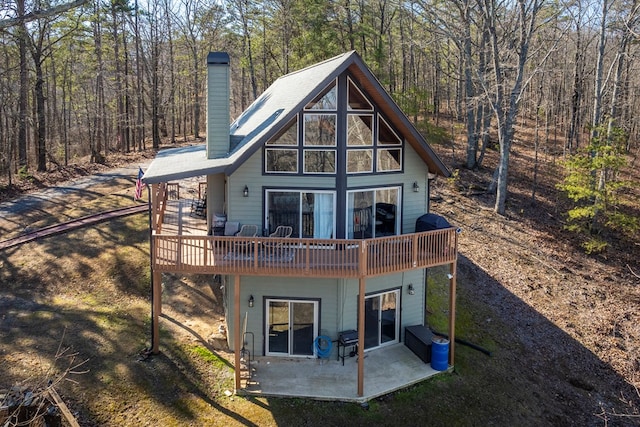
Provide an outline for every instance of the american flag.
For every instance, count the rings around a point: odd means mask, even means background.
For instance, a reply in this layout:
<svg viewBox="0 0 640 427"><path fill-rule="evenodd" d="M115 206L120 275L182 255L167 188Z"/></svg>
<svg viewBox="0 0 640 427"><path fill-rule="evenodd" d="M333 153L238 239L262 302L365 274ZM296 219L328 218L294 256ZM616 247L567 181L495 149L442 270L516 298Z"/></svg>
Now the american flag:
<svg viewBox="0 0 640 427"><path fill-rule="evenodd" d="M144 173L140 167L139 168L139 169L136 182L136 186L135 190L134 201L140 199L142 195L142 191L145 185L142 181L142 176L143 178Z"/></svg>

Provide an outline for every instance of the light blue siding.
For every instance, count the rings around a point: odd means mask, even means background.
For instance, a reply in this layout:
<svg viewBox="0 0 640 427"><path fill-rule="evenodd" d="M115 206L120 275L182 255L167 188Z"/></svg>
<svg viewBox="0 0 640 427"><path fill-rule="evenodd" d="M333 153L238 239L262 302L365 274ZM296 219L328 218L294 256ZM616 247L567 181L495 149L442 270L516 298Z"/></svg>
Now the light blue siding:
<svg viewBox="0 0 640 427"><path fill-rule="evenodd" d="M228 221L238 221L244 224L256 224L261 228L264 224L264 188L286 188L291 189L302 188L335 190L335 177L322 177L278 176L262 175L262 151L258 151L228 178L228 198L227 207ZM243 191L246 184L249 190L249 197L243 197Z"/></svg>
<svg viewBox="0 0 640 427"><path fill-rule="evenodd" d="M423 324L424 319L425 277L425 270L414 270L403 273L377 277L367 279L366 284L366 295L378 293L385 291L401 288L400 293L400 301L401 313L400 317L401 327L401 340L404 340L404 327L419 324ZM348 280L344 289L344 305L342 315L343 321L341 330L345 330L352 329L357 330L357 310L359 286L358 285L358 280ZM415 291L415 295L409 295L407 289L409 284L413 284Z"/></svg>
<svg viewBox="0 0 640 427"><path fill-rule="evenodd" d="M403 174L392 173L361 176L349 176L347 181L349 189L377 187L399 185L403 186L401 213L402 217L402 233L413 233L415 230L415 225L416 219L427 212L428 208L428 171L425 164L414 150L409 144L405 144L405 170ZM419 187L419 192L414 192L413 185L415 181Z"/></svg>
<svg viewBox="0 0 640 427"><path fill-rule="evenodd" d="M229 100L230 96L229 91L229 78L230 68L228 64L226 65L208 65L207 83L208 87L207 94L207 158L211 159L225 156L229 149L229 129L230 123Z"/></svg>
<svg viewBox="0 0 640 427"><path fill-rule="evenodd" d="M332 279L291 278L283 277L263 277L241 276L240 281L241 293L240 298L241 324L244 324L244 318L247 317L247 332L252 332L255 337L255 354L260 355L264 354L264 344L266 317L264 302L265 298L288 299L302 299L319 300L319 333L335 337L337 328L338 308L338 280ZM229 277L225 288L228 304L232 307L234 299L234 288L233 277ZM233 349L234 326L232 318L227 318L229 345ZM254 298L254 307L248 308L248 300L252 294Z"/></svg>

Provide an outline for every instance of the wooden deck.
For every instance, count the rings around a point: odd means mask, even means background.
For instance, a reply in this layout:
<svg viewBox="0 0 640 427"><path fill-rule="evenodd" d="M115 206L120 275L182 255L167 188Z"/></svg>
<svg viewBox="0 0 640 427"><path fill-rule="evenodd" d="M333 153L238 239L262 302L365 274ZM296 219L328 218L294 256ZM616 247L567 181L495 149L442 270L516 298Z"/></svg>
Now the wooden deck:
<svg viewBox="0 0 640 427"><path fill-rule="evenodd" d="M453 263L456 259L457 236L454 228L371 239L281 239L265 237L248 238L234 237L208 236L206 232L206 220L190 216L190 202L182 200L167 202L160 234L153 234L152 239L154 270L158 272L174 272L210 274L272 275L279 276L348 278L369 277Z"/></svg>

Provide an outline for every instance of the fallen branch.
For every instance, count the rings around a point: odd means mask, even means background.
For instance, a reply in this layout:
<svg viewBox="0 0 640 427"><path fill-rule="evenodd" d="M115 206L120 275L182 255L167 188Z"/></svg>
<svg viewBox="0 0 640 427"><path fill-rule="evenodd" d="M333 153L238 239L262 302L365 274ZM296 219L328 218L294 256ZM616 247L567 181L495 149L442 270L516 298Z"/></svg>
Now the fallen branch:
<svg viewBox="0 0 640 427"><path fill-rule="evenodd" d="M78 422L66 405L57 392L53 387L49 387L47 391L54 401L59 410L61 411L69 425L73 427L80 427Z"/></svg>
<svg viewBox="0 0 640 427"><path fill-rule="evenodd" d="M629 270L630 271L632 275L636 276L635 277L640 279L640 275L639 274L634 272L629 265L628 263L627 265L626 265Z"/></svg>

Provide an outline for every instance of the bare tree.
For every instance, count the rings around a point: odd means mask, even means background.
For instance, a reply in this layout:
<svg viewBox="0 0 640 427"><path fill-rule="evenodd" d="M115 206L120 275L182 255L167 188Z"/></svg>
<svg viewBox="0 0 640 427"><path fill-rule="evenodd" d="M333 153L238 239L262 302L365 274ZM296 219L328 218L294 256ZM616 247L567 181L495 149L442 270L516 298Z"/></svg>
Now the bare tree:
<svg viewBox="0 0 640 427"><path fill-rule="evenodd" d="M487 24L489 39L492 69L492 86L485 82L485 88L490 98L498 130L498 139L500 151L499 163L494 176L490 191L496 191L496 199L494 210L502 216L505 212L506 206L510 151L513 142L514 130L520 102L526 83L524 76L525 68L529 60L529 51L532 38L538 26L537 18L545 3L545 0L518 0L514 2L501 2L494 0L478 0L478 5ZM514 9L508 8L512 4L516 5Z"/></svg>

